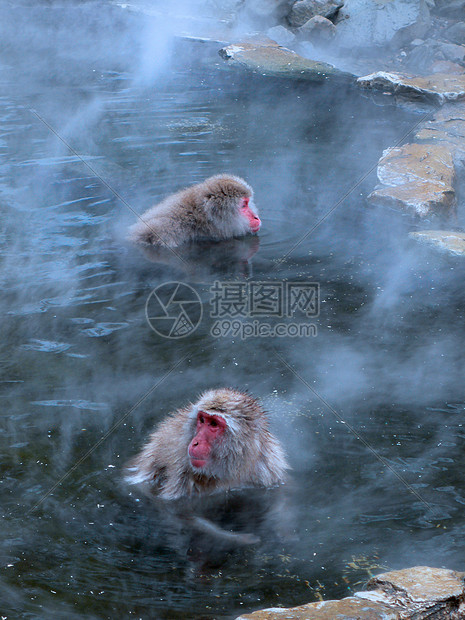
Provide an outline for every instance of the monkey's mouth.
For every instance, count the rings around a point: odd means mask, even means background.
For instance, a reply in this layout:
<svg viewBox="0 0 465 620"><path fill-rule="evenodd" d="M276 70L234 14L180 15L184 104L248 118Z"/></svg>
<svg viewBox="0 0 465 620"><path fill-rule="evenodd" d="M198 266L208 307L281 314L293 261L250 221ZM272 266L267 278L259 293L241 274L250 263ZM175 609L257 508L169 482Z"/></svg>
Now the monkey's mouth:
<svg viewBox="0 0 465 620"><path fill-rule="evenodd" d="M191 458L191 465L195 468L203 468L206 464L206 460L196 459Z"/></svg>

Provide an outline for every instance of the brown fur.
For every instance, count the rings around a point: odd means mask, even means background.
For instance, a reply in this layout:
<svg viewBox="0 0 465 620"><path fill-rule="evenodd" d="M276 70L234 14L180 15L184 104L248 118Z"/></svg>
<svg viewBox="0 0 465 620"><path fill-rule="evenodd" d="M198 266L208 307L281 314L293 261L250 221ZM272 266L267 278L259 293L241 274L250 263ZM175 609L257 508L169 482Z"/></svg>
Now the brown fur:
<svg viewBox="0 0 465 620"><path fill-rule="evenodd" d="M141 220L130 228L129 237L135 242L174 247L197 240L204 239L219 240L247 234L250 230L247 220L239 214L239 202L244 197L250 198L250 206L253 212L257 212L253 203L253 190L243 179L231 175L221 174L209 178L203 182L184 189L166 198L143 214Z"/></svg>
<svg viewBox="0 0 465 620"><path fill-rule="evenodd" d="M127 479L131 483L151 482L154 492L164 499L175 499L185 495L249 486L270 487L283 482L288 467L282 447L276 438L270 433L267 415L256 399L249 395L232 389L224 388L205 392L196 403L178 410L160 423L139 455L129 464ZM188 454L188 446L195 434L198 410L223 417L227 424L225 434L213 449L210 462L201 474L192 468Z"/></svg>

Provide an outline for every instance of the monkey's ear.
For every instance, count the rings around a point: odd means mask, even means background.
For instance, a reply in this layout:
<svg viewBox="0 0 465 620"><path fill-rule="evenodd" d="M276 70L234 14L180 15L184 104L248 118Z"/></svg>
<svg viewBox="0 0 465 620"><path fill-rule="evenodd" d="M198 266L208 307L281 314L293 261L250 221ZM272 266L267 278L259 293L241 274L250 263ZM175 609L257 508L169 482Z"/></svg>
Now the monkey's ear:
<svg viewBox="0 0 465 620"><path fill-rule="evenodd" d="M198 412L198 408L197 406L193 404L189 409L188 416L190 420L196 420L197 418Z"/></svg>

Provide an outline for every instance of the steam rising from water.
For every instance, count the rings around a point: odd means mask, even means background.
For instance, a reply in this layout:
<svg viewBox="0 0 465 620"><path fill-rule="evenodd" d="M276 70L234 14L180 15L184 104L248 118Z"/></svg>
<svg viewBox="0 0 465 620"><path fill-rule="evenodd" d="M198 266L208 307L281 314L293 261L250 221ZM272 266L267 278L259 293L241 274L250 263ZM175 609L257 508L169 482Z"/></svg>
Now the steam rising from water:
<svg viewBox="0 0 465 620"><path fill-rule="evenodd" d="M383 149L397 141L418 120L415 115L391 108L380 109L349 87L279 84L228 72L211 45L182 42L172 36L171 21L156 14L134 13L104 2L1 6L0 19L3 26L0 113L2 123L0 171L2 290L4 337L1 345L5 388L3 468L10 547L4 551L14 565L5 588L19 588L24 570L17 557L27 560L31 596L43 596L45 608L52 609L50 582L72 589L73 601L85 591L82 606L104 616L117 604L136 609L142 588L148 608L186 610L186 600L230 614L237 584L252 583L247 608L278 603L256 576L261 568L273 578L273 589L287 605L311 599L304 579L326 583L328 597L344 594L346 586L334 586L351 556L381 554L383 563L413 562L459 567L463 524L461 504L463 381L463 266L457 261L429 253L406 240L413 223L397 214L368 210L363 198L376 182L374 172L352 192L355 183L374 165ZM153 517L152 507L133 501L119 479L120 468L139 448L155 421L209 387L221 385L241 387L263 397L294 466L295 498L287 503L299 534L299 544L269 539L230 569L231 583L219 578L221 592L227 590L228 613L214 591L193 584L180 539ZM225 273L241 282L240 247L233 261L198 261L187 275L169 263L155 264L124 242L125 228L136 219L115 192L139 214L169 192L222 171L234 172L251 182L264 224L252 266L254 279L310 280L320 283L322 303L316 339L212 339L208 287ZM207 319L191 337L177 342L159 339L145 323L144 306L151 289L164 281L184 278L199 289ZM414 485L436 509L435 517L403 487L299 378L300 376ZM128 416L54 491L27 520L22 517L124 416ZM98 604L88 592L110 574L116 575ZM292 558L289 581L276 554L277 547ZM347 193L347 199L306 238L302 239ZM274 354L275 349L298 372L296 377ZM131 413L133 406L167 374L159 386ZM430 529L440 513L447 528ZM49 557L65 558L58 570ZM286 261L278 266L275 261L290 252ZM350 574L350 583L366 575Z"/></svg>

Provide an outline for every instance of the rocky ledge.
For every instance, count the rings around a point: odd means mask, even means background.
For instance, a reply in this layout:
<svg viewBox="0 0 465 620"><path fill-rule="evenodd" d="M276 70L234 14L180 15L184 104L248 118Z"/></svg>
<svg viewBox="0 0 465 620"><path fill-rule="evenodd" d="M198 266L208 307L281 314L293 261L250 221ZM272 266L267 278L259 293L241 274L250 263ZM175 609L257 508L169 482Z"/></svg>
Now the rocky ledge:
<svg viewBox="0 0 465 620"><path fill-rule="evenodd" d="M418 144L412 143L400 147L387 149L378 163L378 178L382 185L368 196L368 201L375 205L392 207L407 211L422 218L438 215L446 217L454 211L456 204L454 187L455 172L452 153L446 145L424 144Z"/></svg>
<svg viewBox="0 0 465 620"><path fill-rule="evenodd" d="M429 76L419 77L412 77L396 73L391 73L380 71L357 79L357 82L361 87L379 90L390 93L408 100L425 100L440 105L448 101L453 101L465 98L465 72L461 74L449 74L437 73Z"/></svg>
<svg viewBox="0 0 465 620"><path fill-rule="evenodd" d="M368 201L375 206L387 206L407 212L416 216L420 219L436 219L444 221L448 217L452 215L456 216L456 193L454 187L456 178L463 168L465 161L465 103L461 102L446 106L436 112L432 119L421 123L414 136L415 142L398 147L387 149L379 161L377 173L381 185L368 196Z"/></svg>
<svg viewBox="0 0 465 620"><path fill-rule="evenodd" d="M272 608L240 616L237 620L333 620L337 618L341 620L425 620L429 619L442 620L457 620L465 618L465 574L450 570L426 567L414 567L407 569L394 571L378 575L368 582L366 591L358 592L353 596L337 601L333 600L312 603L292 608Z"/></svg>
<svg viewBox="0 0 465 620"><path fill-rule="evenodd" d="M231 64L261 75L273 77L320 82L328 78L342 78L354 80L354 76L339 70L330 64L305 58L293 51L281 46L275 41L268 38L258 37L250 37L237 43L224 47L219 51L220 55Z"/></svg>

